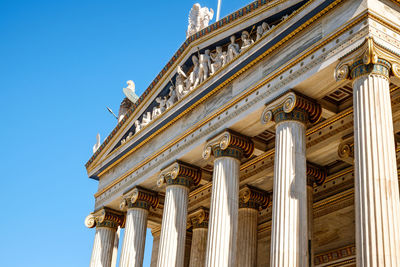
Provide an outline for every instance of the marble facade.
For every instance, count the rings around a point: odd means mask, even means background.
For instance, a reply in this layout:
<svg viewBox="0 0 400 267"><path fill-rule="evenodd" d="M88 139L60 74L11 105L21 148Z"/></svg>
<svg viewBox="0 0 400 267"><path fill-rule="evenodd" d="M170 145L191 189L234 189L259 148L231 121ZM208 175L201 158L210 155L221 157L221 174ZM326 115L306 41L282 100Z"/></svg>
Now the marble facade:
<svg viewBox="0 0 400 267"><path fill-rule="evenodd" d="M153 236L151 266L400 266L400 210L399 187L400 144L400 4L390 0L275 0L269 1L259 0L188 37L186 44L157 78L148 90L123 117L113 132L97 150L86 166L89 177L99 181L94 210L85 220L87 227L96 228L91 266L113 267L119 228L124 228L125 234L120 246L120 266L142 266L146 228L151 228ZM223 65L214 60L215 68L150 121L135 133L135 122L144 118L165 95L171 94L171 81L178 91L179 79L190 76L197 64L192 56L231 53ZM237 54L228 49L230 45L240 48Z"/></svg>

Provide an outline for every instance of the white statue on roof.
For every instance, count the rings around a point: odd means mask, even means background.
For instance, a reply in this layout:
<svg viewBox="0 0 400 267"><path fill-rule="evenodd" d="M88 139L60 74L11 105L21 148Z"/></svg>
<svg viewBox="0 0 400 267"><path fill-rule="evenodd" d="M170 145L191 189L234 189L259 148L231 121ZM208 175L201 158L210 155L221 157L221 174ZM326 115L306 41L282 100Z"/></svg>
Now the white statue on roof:
<svg viewBox="0 0 400 267"><path fill-rule="evenodd" d="M214 13L213 9L205 7L202 8L199 3L195 3L190 11L188 19L189 23L188 28L186 34L186 38L187 38L193 34L208 26L209 22L213 17Z"/></svg>
<svg viewBox="0 0 400 267"><path fill-rule="evenodd" d="M123 88L123 91L126 97L133 103L134 103L140 98L136 95L135 90L135 84L132 80L128 80L127 83L128 86L125 88Z"/></svg>

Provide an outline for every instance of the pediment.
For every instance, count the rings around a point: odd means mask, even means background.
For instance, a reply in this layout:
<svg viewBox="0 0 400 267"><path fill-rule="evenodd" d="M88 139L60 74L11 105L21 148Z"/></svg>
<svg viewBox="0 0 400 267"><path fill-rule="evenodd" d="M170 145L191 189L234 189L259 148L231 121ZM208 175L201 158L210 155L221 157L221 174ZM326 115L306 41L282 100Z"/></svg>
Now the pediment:
<svg viewBox="0 0 400 267"><path fill-rule="evenodd" d="M244 64L248 64L248 58L256 56L256 49L268 41L269 36L283 30L293 14L309 1L270 1L268 6L265 1L256 1L248 6L230 15L189 37L165 67L139 99L127 113L124 118L117 126L86 165L90 177L97 179L100 172L106 166L124 156L126 152L133 149L142 142L170 123L189 106L202 99L212 88L224 82L226 78L237 72ZM211 55L217 55L216 47L222 47L222 55L229 57L229 49L233 49L231 45L231 36L235 36L235 46L240 48L240 53L236 56L230 58L211 74L196 83L192 81L186 81L192 77L197 77L193 73L199 70L199 64L192 61L203 57L208 49ZM246 36L242 38L243 32L248 32L252 41L249 47L243 47ZM246 16L256 12L255 3L259 5L260 11L254 17ZM261 38L257 38L257 30L265 26ZM178 88L181 84L178 79L184 79L183 83L186 94L182 95L182 87ZM210 59L208 66L218 63L217 60ZM151 118L150 123L144 125L149 114ZM170 103L163 108L163 100ZM178 96L174 99L170 98L174 93ZM238 20L242 23L233 24L233 22ZM141 130L136 126L141 124ZM222 27L216 27L221 23ZM170 90L171 86L174 92Z"/></svg>

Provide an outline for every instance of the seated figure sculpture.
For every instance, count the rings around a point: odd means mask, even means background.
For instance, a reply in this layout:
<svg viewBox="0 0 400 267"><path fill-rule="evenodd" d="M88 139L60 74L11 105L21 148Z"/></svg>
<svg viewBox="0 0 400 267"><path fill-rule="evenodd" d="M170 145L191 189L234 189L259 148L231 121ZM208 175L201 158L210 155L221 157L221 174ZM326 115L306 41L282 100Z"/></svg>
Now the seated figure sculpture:
<svg viewBox="0 0 400 267"><path fill-rule="evenodd" d="M211 54L210 53L210 58L211 58L213 62L211 65L211 75L213 74L219 69L225 65L227 60L227 55L225 51L224 53L221 46L217 46L216 48L216 52Z"/></svg>
<svg viewBox="0 0 400 267"><path fill-rule="evenodd" d="M253 44L254 41L250 38L250 34L246 31L243 31L241 36L242 42L241 51L242 49L242 51L247 48L252 44Z"/></svg>

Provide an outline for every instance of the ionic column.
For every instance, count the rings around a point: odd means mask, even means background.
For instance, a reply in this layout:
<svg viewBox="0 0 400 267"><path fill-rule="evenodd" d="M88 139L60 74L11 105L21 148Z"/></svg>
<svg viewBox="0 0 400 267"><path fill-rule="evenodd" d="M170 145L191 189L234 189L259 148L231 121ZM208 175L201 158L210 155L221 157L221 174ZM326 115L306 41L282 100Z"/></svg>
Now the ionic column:
<svg viewBox="0 0 400 267"><path fill-rule="evenodd" d="M208 209L202 207L198 209L189 215L189 223L192 228L192 243L191 247L189 267L203 267L205 262L206 250L207 243L208 221L209 214Z"/></svg>
<svg viewBox="0 0 400 267"><path fill-rule="evenodd" d="M197 185L200 181L201 177L201 170L198 168L182 162L175 162L175 163L161 171L160 178L158 182L159 187L166 183L166 193L163 214L157 266L162 267L180 267L184 265L185 245L187 218L187 212L189 188L193 185Z"/></svg>
<svg viewBox="0 0 400 267"><path fill-rule="evenodd" d="M157 265L157 260L159 247L160 235L161 229L159 228L155 229L157 230L152 231L153 241L152 250L150 267L156 267Z"/></svg>
<svg viewBox="0 0 400 267"><path fill-rule="evenodd" d="M143 264L145 244L148 212L150 207L156 208L159 201L156 193L136 186L132 191L126 194L123 198L120 208L123 210L127 209L126 221L124 237L120 260L120 267L141 267Z"/></svg>
<svg viewBox="0 0 400 267"><path fill-rule="evenodd" d="M206 262L205 266L213 267L216 266L236 266L237 241L238 219L238 202L239 180L239 173L240 159L243 157L249 157L253 153L254 145L251 139L240 135L228 130L227 130L207 142L203 154L203 158L208 159L212 153L214 156L214 167L212 188L210 214L210 219L207 245Z"/></svg>
<svg viewBox="0 0 400 267"><path fill-rule="evenodd" d="M358 50L344 58L336 68L336 79L353 79L354 134L354 146L356 229L357 266L400 266L400 206L397 171L389 83L389 75L393 74L400 78L400 66L397 59L375 43L372 38L367 38L363 45Z"/></svg>
<svg viewBox="0 0 400 267"><path fill-rule="evenodd" d="M238 227L237 250L237 266L244 267L254 267L257 263L257 242L258 220L258 212L263 209L267 208L270 202L270 196L267 192L245 185L240 189L239 196L239 216Z"/></svg>
<svg viewBox="0 0 400 267"><path fill-rule="evenodd" d="M108 208L102 208L96 212L92 213L86 217L85 221L85 225L89 228L97 227L96 228L95 238L92 253L90 265L92 267L111 267L112 260L113 256L114 242L118 226L123 226L124 220L123 214L117 211L112 210Z"/></svg>
<svg viewBox="0 0 400 267"><path fill-rule="evenodd" d="M308 245L309 261L307 266L311 267L314 266L314 256L313 229L314 222L313 217L313 197L314 183L318 186L322 185L326 178L327 173L325 168L310 164L307 164L307 207L308 214L307 218L308 222Z"/></svg>
<svg viewBox="0 0 400 267"><path fill-rule="evenodd" d="M272 223L271 236L271 266L287 267L302 266L307 266L309 262L308 237L308 209L307 190L306 167L306 145L305 138L306 124L308 121L315 122L319 120L321 113L321 109L319 105L300 95L291 91L268 105L264 111L262 117L262 122L266 124L273 120L276 124L275 164L274 166Z"/></svg>

